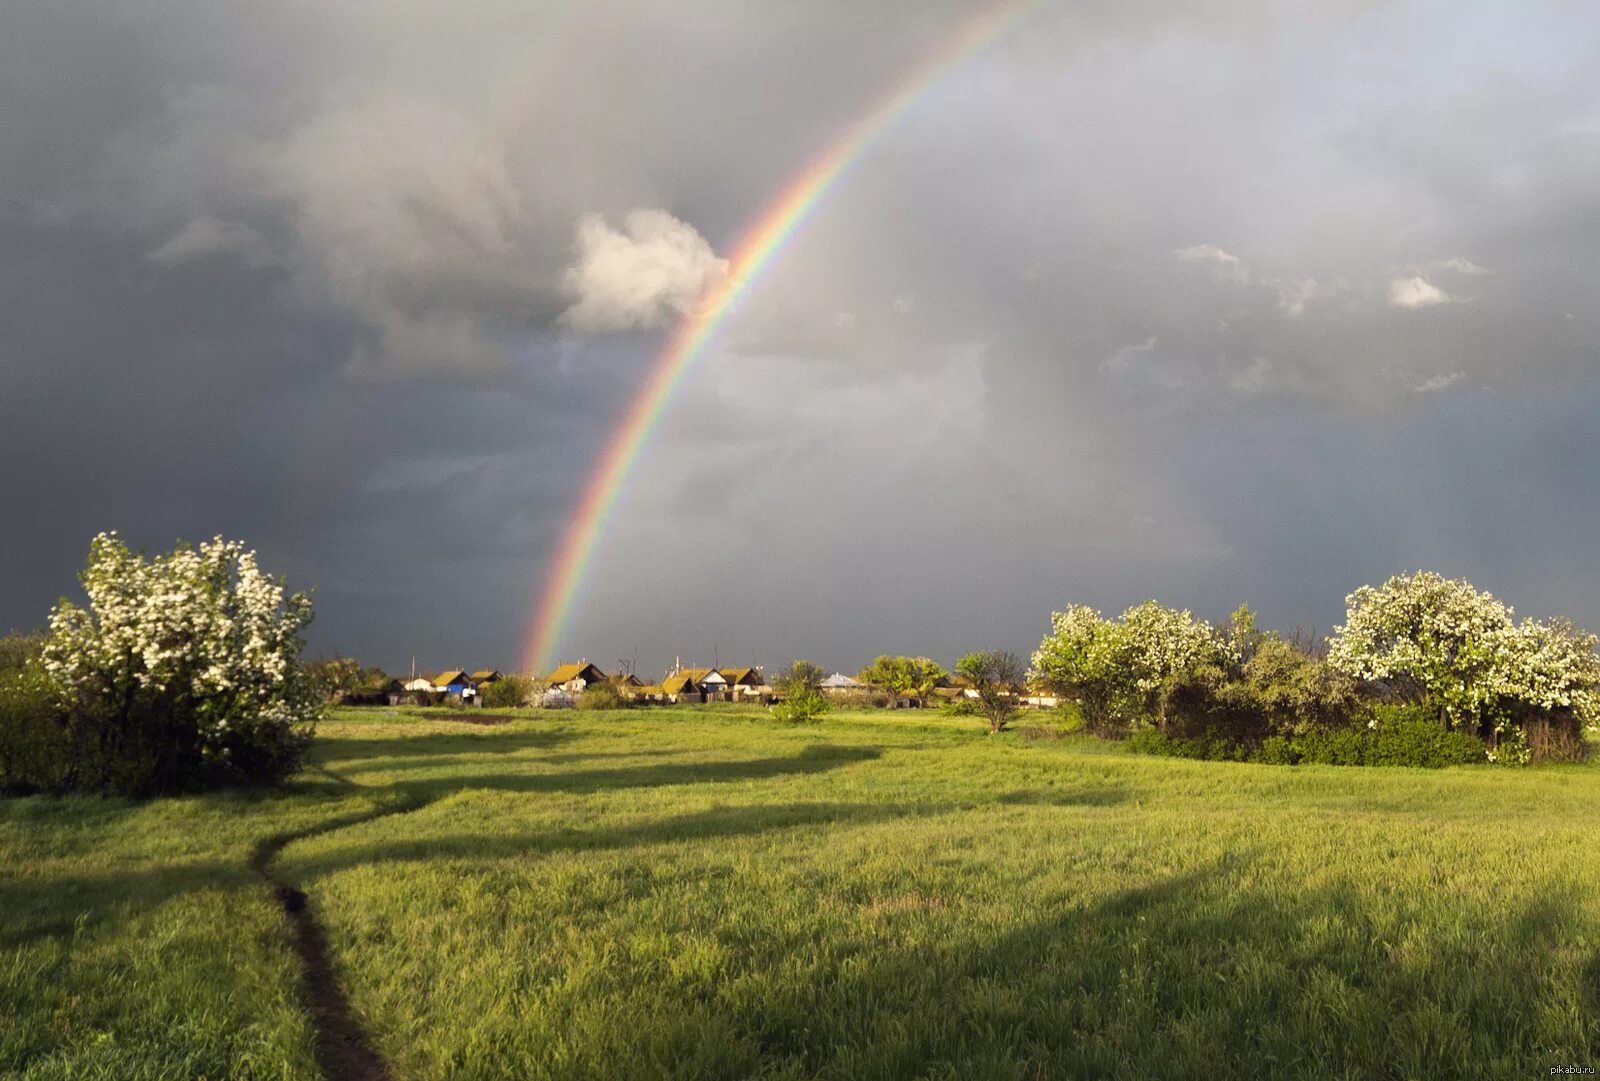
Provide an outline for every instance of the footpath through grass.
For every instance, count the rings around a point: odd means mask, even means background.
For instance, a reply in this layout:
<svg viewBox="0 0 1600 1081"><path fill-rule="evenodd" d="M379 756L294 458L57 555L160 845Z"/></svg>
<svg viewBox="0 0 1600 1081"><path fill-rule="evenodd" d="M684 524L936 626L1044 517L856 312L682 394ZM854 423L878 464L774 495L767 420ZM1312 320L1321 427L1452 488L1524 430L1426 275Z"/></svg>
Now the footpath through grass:
<svg viewBox="0 0 1600 1081"><path fill-rule="evenodd" d="M28 1078L321 1077L285 916L250 865L256 855L309 897L352 1012L395 1078L547 1078L1530 1077L1562 1064L1600 1065L1600 768L1423 771L1203 763L1128 756L1102 744L985 738L978 723L875 712L784 729L752 711L533 714L501 727L481 728L396 712L345 713L321 730L313 768L286 793L129 803L82 799L0 800L0 1074Z"/></svg>

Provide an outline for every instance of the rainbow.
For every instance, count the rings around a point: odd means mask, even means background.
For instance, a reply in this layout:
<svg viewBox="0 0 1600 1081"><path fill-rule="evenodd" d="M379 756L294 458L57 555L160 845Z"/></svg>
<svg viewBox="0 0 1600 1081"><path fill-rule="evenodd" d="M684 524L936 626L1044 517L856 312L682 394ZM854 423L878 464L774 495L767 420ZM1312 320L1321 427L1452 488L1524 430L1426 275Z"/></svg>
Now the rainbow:
<svg viewBox="0 0 1600 1081"><path fill-rule="evenodd" d="M547 671L607 520L634 464L678 387L736 307L862 152L927 90L959 62L990 43L1038 0L1006 0L977 14L801 171L767 206L736 243L725 276L675 328L605 448L570 519L545 580L524 655L525 667L538 672Z"/></svg>

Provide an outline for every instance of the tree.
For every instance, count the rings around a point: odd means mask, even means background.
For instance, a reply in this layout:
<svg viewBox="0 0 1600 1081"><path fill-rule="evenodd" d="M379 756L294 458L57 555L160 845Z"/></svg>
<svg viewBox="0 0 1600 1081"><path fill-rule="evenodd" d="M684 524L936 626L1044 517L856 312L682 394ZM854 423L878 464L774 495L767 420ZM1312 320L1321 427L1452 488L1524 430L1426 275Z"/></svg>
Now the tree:
<svg viewBox="0 0 1600 1081"><path fill-rule="evenodd" d="M1024 669L1017 657L1009 651L989 650L966 654L957 661L956 671L972 682L980 711L989 723L991 735L1000 733L1018 710L1017 690L1024 680Z"/></svg>
<svg viewBox="0 0 1600 1081"><path fill-rule="evenodd" d="M1088 726L1099 734L1149 723L1165 731L1169 721L1189 704L1210 696L1238 663L1238 653L1228 640L1188 611L1168 608L1150 600L1125 610L1116 622L1107 620L1096 610L1079 604L1052 615L1052 628L1032 658L1032 674L1056 694L1079 700Z"/></svg>
<svg viewBox="0 0 1600 1081"><path fill-rule="evenodd" d="M482 690L482 702L485 707L494 708L516 708L529 705L537 694L542 690L535 681L527 676L508 674L484 686Z"/></svg>
<svg viewBox="0 0 1600 1081"><path fill-rule="evenodd" d="M804 659L797 659L774 678L773 685L785 698L772 707L773 714L782 720L798 723L814 720L829 710L829 703L819 689L826 674L822 668Z"/></svg>
<svg viewBox="0 0 1600 1081"><path fill-rule="evenodd" d="M930 658L884 655L877 658L859 673L858 680L896 695L926 699L948 678L948 673Z"/></svg>
<svg viewBox="0 0 1600 1081"><path fill-rule="evenodd" d="M1122 663L1123 629L1087 605L1070 605L1065 611L1052 613L1050 633L1045 635L1031 660L1030 675L1054 694L1077 701L1082 709L1086 726L1095 734L1108 735L1116 725L1118 704L1132 680Z"/></svg>
<svg viewBox="0 0 1600 1081"><path fill-rule="evenodd" d="M353 658L336 657L312 662L306 665L307 675L320 696L326 699L334 699L345 693L356 690L364 684L367 674L359 662Z"/></svg>
<svg viewBox="0 0 1600 1081"><path fill-rule="evenodd" d="M1593 726L1600 717L1600 659L1595 652L1596 638L1564 620L1515 622L1513 610L1463 579L1446 579L1432 572L1393 576L1379 588L1364 586L1348 596L1346 623L1336 629L1329 655L1331 665L1359 679L1384 681L1403 696L1431 707L1446 728L1475 730L1490 741L1496 760L1525 763L1531 757L1521 729L1531 717L1569 716L1575 724Z"/></svg>
<svg viewBox="0 0 1600 1081"><path fill-rule="evenodd" d="M113 533L95 537L81 579L89 604L83 609L63 599L52 613L41 661L57 698L75 767L68 786L139 794L283 780L297 770L322 707L317 690L300 663L301 633L312 617L311 600L303 594L290 594L260 570L254 552L222 538L153 558L132 551Z"/></svg>

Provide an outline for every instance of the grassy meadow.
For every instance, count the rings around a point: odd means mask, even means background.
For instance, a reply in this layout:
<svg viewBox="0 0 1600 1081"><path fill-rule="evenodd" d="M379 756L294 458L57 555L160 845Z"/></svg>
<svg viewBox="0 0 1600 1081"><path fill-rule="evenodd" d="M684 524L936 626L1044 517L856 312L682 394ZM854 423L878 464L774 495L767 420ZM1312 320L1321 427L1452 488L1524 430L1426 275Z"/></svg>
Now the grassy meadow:
<svg viewBox="0 0 1600 1081"><path fill-rule="evenodd" d="M326 1076L285 914L257 868L306 893L348 1008L393 1078L717 1078L934 1079L1080 1077L1534 1077L1560 1065L1600 1065L1600 768L1407 770L1269 766L1136 757L1105 743L983 735L982 722L911 713L834 714L808 727L781 727L756 710L704 708L615 713L529 713L504 726L478 727L402 710L344 711L320 729L310 768L285 791L132 802L84 798L0 799L0 1075L30 1079L315 1078Z"/></svg>

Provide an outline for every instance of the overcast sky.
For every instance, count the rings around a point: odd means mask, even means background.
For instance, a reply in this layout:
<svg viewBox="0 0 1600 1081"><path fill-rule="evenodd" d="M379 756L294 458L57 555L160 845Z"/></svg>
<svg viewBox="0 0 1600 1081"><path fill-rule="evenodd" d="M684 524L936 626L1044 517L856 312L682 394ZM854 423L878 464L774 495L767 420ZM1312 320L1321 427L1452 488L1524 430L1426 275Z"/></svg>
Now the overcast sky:
<svg viewBox="0 0 1600 1081"><path fill-rule="evenodd" d="M1351 588L1422 567L1469 578L1528 615L1564 614L1600 629L1600 14L1591 2L1269 3L1043 3L932 87L861 158L775 263L681 388L616 506L560 650L610 666L636 654L647 676L673 660L780 663L799 655L851 672L876 653L1034 647L1053 610L1080 601L1113 611L1150 597L1217 619L1247 601L1272 625L1330 628ZM0 20L0 628L39 626L102 528L153 550L224 533L318 599L312 652L341 651L394 669L517 664L543 577L582 483L677 317L719 273L741 234L789 180L979 9L963 3L456 0L376 4L12 0Z"/></svg>

